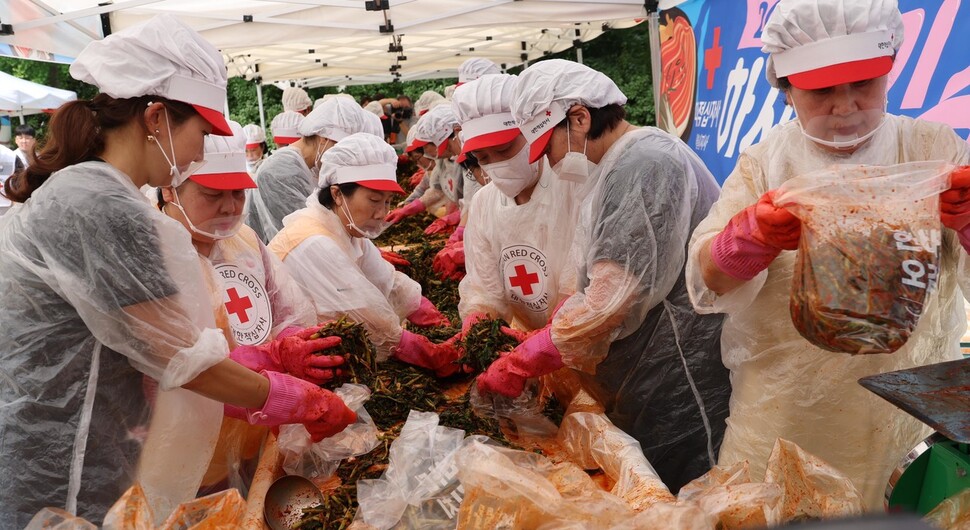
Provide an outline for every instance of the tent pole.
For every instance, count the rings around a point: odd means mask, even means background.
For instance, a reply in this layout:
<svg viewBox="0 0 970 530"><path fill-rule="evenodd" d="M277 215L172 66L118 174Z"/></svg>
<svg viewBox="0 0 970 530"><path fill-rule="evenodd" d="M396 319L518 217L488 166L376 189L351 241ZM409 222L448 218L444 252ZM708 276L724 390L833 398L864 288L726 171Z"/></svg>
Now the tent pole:
<svg viewBox="0 0 970 530"><path fill-rule="evenodd" d="M260 125L264 132L266 131L265 124L265 118L262 93L260 81L256 80L256 86L258 105Z"/></svg>
<svg viewBox="0 0 970 530"><path fill-rule="evenodd" d="M577 63L581 64L585 64L583 62L583 52L581 47L577 47L576 50L576 59Z"/></svg>
<svg viewBox="0 0 970 530"><path fill-rule="evenodd" d="M25 117L23 111L23 107L21 107L19 113L19 120L21 125L24 125L25 123Z"/></svg>

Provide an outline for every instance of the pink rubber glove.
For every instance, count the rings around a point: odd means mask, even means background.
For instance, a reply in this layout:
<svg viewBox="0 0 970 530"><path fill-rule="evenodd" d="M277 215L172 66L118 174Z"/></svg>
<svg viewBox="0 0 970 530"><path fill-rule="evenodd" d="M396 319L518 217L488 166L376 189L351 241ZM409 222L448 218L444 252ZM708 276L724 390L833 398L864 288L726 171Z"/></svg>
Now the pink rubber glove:
<svg viewBox="0 0 970 530"><path fill-rule="evenodd" d="M381 255L383 259L387 261L396 267L408 267L412 264L408 260L398 253L390 251L380 250Z"/></svg>
<svg viewBox="0 0 970 530"><path fill-rule="evenodd" d="M940 194L941 221L943 225L956 231L962 246L966 251L970 253L970 166L964 166L952 171L950 178L950 189Z"/></svg>
<svg viewBox="0 0 970 530"><path fill-rule="evenodd" d="M463 240L463 234L465 230L465 226L458 226L452 234L447 241L447 244L450 245L458 242Z"/></svg>
<svg viewBox="0 0 970 530"><path fill-rule="evenodd" d="M425 211L426 208L419 198L403 207L393 210L385 217L385 221L394 224L409 216Z"/></svg>
<svg viewBox="0 0 970 530"><path fill-rule="evenodd" d="M229 358L257 373L266 370L277 372L283 372L298 378L318 384L323 384L342 374L337 368L344 363L343 357L336 355L322 355L314 353L339 346L341 342L340 337L325 337L311 340L309 337L317 332L322 326L301 329L294 327L288 328L279 334L278 338L268 343L257 346L239 346L230 353Z"/></svg>
<svg viewBox="0 0 970 530"><path fill-rule="evenodd" d="M457 336L439 344L432 343L427 337L403 330L401 339L397 346L392 349L391 355L397 359L409 364L431 370L439 377L443 377L453 374L462 367L455 362L462 356L460 350L454 345Z"/></svg>
<svg viewBox="0 0 970 530"><path fill-rule="evenodd" d="M797 250L801 226L800 220L785 209L774 206L772 199L773 191L769 191L762 196L756 204L746 208L734 216L722 231L715 238L711 247L711 256L715 265L726 274L738 280L748 281L770 265L782 250Z"/></svg>
<svg viewBox="0 0 970 530"><path fill-rule="evenodd" d="M288 375L270 371L262 371L262 375L266 376L270 382L269 394L262 408L258 410L247 409L247 418L250 424L273 426L299 423L303 424L311 435L313 442L317 442L341 432L349 425L356 422L357 416L338 396L313 384Z"/></svg>
<svg viewBox="0 0 970 530"><path fill-rule="evenodd" d="M422 296L419 307L407 317L408 321L417 326L422 327L450 326L450 322L447 317L440 313L431 301Z"/></svg>
<svg viewBox="0 0 970 530"><path fill-rule="evenodd" d="M462 241L452 245L448 245L436 255L432 263L433 270L443 279L461 280L465 275L465 255Z"/></svg>
<svg viewBox="0 0 970 530"><path fill-rule="evenodd" d="M492 363L484 373L477 378L478 390L483 393L496 393L513 398L519 396L523 392L527 379L551 373L564 366L560 353L551 340L551 329L547 326L524 341L511 352L501 357Z"/></svg>
<svg viewBox="0 0 970 530"><path fill-rule="evenodd" d="M478 321L488 319L489 315L483 312L473 312L467 316L462 320L461 333L460 332L462 339L472 326L474 326Z"/></svg>

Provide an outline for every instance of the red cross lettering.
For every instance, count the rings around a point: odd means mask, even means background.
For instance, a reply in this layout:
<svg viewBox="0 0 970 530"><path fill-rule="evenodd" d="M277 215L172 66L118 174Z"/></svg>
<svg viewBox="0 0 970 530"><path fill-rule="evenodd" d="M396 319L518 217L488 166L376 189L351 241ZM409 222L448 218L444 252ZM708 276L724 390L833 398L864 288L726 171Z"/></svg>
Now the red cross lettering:
<svg viewBox="0 0 970 530"><path fill-rule="evenodd" d="M539 283L539 275L536 273L529 273L524 265L515 265L515 276L510 278L510 285L513 287L518 287L524 296L528 296L534 293L532 286L535 284Z"/></svg>
<svg viewBox="0 0 970 530"><path fill-rule="evenodd" d="M449 189L450 191L454 191L454 181L451 179L449 179L448 182Z"/></svg>
<svg viewBox="0 0 970 530"><path fill-rule="evenodd" d="M227 291L230 300L225 305L228 312L235 315L239 319L240 323L245 323L249 321L247 310L254 306L249 297L240 297L236 289L230 287Z"/></svg>
<svg viewBox="0 0 970 530"><path fill-rule="evenodd" d="M713 42L711 48L705 50L704 57L705 66L704 67L707 72L707 90L713 89L715 72L722 64L722 52L723 48L719 45L721 26L714 27L713 38Z"/></svg>

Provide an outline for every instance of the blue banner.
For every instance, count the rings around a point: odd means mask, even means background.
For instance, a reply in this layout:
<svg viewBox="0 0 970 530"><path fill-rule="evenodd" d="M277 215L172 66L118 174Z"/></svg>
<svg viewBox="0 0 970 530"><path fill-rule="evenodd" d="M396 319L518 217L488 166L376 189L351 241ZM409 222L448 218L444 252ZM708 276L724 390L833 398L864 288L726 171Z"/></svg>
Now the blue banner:
<svg viewBox="0 0 970 530"><path fill-rule="evenodd" d="M761 51L761 30L778 0L689 0L674 8L660 11L660 34L661 78L656 110L660 126L679 136L699 154L719 182L723 182L733 169L739 153L761 139L763 134L777 124L794 118L794 109L785 105L783 93L768 84L764 74L766 57ZM950 124L964 139L970 135L970 0L899 0L905 27L905 37L889 79L889 112Z"/></svg>

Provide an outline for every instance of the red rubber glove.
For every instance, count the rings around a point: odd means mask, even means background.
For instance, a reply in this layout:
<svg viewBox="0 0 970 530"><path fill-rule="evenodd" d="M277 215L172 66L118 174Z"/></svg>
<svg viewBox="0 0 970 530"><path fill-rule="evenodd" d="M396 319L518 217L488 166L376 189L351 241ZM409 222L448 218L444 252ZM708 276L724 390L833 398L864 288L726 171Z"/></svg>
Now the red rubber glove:
<svg viewBox="0 0 970 530"><path fill-rule="evenodd" d="M711 257L717 267L726 274L739 280L748 281L770 265L782 250L797 250L801 227L800 220L784 208L776 207L773 203L773 190L763 195L755 205L749 206L734 216L722 231L715 238L711 247Z"/></svg>
<svg viewBox="0 0 970 530"><path fill-rule="evenodd" d="M950 189L940 194L941 221L943 225L956 231L959 237L959 241L965 250L970 254L970 166L963 166L953 171L950 176Z"/></svg>
<svg viewBox="0 0 970 530"><path fill-rule="evenodd" d="M432 263L433 270L443 279L461 280L465 275L465 257L463 243L460 241L452 245L448 245L440 251L435 257Z"/></svg>
<svg viewBox="0 0 970 530"><path fill-rule="evenodd" d="M426 208L419 198L403 207L393 210L385 217L385 221L394 224L409 216L425 211Z"/></svg>
<svg viewBox="0 0 970 530"><path fill-rule="evenodd" d="M463 241L463 235L465 228L464 226L457 226L455 230L446 242L450 245L458 242Z"/></svg>
<svg viewBox="0 0 970 530"><path fill-rule="evenodd" d="M425 235L434 235L446 231L449 227L456 226L459 224L461 216L460 210L456 210L440 218L431 223L424 231Z"/></svg>
<svg viewBox="0 0 970 530"><path fill-rule="evenodd" d="M455 345L457 336L439 344L432 343L427 337L403 330L401 339L397 346L392 348L391 355L397 359L409 364L431 370L439 377L443 377L453 374L462 367L455 362L461 357L461 352Z"/></svg>
<svg viewBox="0 0 970 530"><path fill-rule="evenodd" d="M318 332L322 325L301 330L295 327L288 328L279 334L278 338L268 343L257 346L239 346L230 353L229 358L255 372L269 371L285 373L316 384L323 384L342 374L337 368L344 363L343 357L336 355L323 355L314 353L339 346L341 342L340 337L325 337L311 340L310 336Z"/></svg>
<svg viewBox="0 0 970 530"><path fill-rule="evenodd" d="M425 175L425 171L423 168L419 168L410 178L410 185L413 187L417 187L421 182Z"/></svg>
<svg viewBox="0 0 970 530"><path fill-rule="evenodd" d="M523 392L527 379L551 373L564 366L560 353L551 340L551 329L547 326L524 341L511 352L501 357L492 363L484 373L477 378L478 390L482 393L496 393L513 398L519 396Z"/></svg>
<svg viewBox="0 0 970 530"><path fill-rule="evenodd" d="M381 255L383 259L384 259L396 267L408 267L412 264L400 254L395 252L390 251L380 250Z"/></svg>
<svg viewBox="0 0 970 530"><path fill-rule="evenodd" d="M407 317L408 321L417 326L422 327L450 326L450 322L447 317L437 310L433 303L422 295L419 307Z"/></svg>
<svg viewBox="0 0 970 530"><path fill-rule="evenodd" d="M269 394L262 408L258 410L247 409L247 418L250 424L273 426L298 423L303 424L311 435L313 442L317 442L341 432L349 425L356 422L357 416L338 396L311 383L277 372L263 371L262 375L266 376L270 382Z"/></svg>

